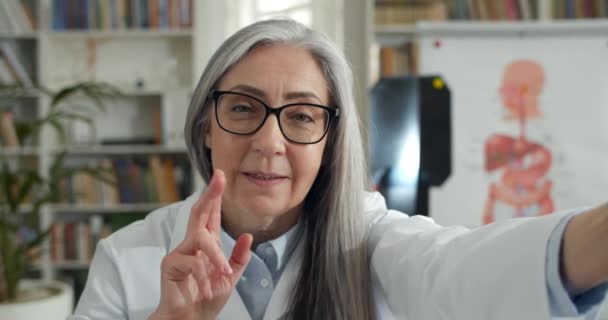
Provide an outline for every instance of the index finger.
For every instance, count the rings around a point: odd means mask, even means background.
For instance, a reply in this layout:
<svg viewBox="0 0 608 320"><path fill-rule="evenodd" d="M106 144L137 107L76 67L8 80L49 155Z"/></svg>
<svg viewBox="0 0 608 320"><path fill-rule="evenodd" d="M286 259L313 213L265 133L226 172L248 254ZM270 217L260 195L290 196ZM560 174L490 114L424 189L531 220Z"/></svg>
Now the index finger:
<svg viewBox="0 0 608 320"><path fill-rule="evenodd" d="M224 173L218 169L216 169L210 181L207 189L199 198L192 208L190 213L187 230L187 236L192 234L201 229L206 227L208 223L217 223L216 219L220 219L221 201L225 183ZM210 230L211 231L217 231L215 230ZM219 229L219 224L217 228Z"/></svg>

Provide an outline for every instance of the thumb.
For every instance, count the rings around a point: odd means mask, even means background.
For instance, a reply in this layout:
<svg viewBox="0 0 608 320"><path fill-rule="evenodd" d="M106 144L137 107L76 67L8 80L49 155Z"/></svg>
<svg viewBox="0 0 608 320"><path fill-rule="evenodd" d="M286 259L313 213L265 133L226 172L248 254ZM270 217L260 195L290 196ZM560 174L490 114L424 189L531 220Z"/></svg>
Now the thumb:
<svg viewBox="0 0 608 320"><path fill-rule="evenodd" d="M231 267L233 271L232 276L232 281L235 285L237 283L244 271L251 258L251 252L250 250L253 240L252 234L247 233L240 235L233 249L231 257L229 261Z"/></svg>

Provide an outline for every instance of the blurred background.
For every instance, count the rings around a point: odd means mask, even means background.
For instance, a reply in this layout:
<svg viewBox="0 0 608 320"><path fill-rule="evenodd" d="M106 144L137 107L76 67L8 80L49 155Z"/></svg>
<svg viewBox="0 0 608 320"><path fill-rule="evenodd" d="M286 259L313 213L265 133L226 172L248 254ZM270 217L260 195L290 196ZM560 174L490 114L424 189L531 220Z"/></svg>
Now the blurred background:
<svg viewBox="0 0 608 320"><path fill-rule="evenodd" d="M442 225L462 224L473 227L504 219L540 215L604 201L608 183L608 134L606 127L608 94L608 0L92 0L7 0L0 2L0 162L7 192L25 184L23 196L0 199L5 219L17 227L0 231L15 236L16 243L42 243L42 250L27 249L22 267L24 277L63 281L74 290L70 300L77 301L86 280L88 268L97 240L159 207L184 198L203 184L188 163L183 134L186 113L194 88L211 54L231 33L253 22L273 17L289 17L327 34L348 57L355 76L356 98L364 131L374 189L384 194L390 207L407 213L429 215ZM43 190L52 192L42 201L38 195Z"/></svg>

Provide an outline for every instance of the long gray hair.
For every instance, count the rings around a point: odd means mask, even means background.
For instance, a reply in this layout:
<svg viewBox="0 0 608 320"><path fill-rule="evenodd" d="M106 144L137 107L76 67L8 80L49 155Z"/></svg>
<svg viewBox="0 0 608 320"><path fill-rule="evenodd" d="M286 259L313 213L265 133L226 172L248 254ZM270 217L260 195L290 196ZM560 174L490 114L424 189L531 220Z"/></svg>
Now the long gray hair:
<svg viewBox="0 0 608 320"><path fill-rule="evenodd" d="M301 270L290 301L288 317L295 319L372 319L374 313L370 290L370 281L367 242L367 225L363 212L364 191L368 182L365 155L362 142L358 115L353 96L353 79L349 65L339 50L324 36L294 21L281 19L261 21L240 30L224 42L211 58L199 81L188 111L185 133L189 155L204 180L208 182L212 174L210 151L204 144L204 135L210 125L212 105L208 99L209 92L215 87L226 72L254 48L264 45L285 44L308 50L318 62L329 86L330 103L341 110L339 120L333 122L328 135L323 164L305 200L305 250Z"/></svg>

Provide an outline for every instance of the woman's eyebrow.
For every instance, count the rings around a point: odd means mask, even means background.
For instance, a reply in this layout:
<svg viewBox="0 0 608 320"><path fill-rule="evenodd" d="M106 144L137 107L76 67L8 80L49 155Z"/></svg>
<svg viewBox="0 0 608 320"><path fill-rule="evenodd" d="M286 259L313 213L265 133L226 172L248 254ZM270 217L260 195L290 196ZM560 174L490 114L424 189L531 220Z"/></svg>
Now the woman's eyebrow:
<svg viewBox="0 0 608 320"><path fill-rule="evenodd" d="M232 87L228 90L231 91L238 90L246 93L251 94L258 97L262 99L267 99L268 97L266 93L262 90L253 86L244 84L239 84ZM322 101L314 92L308 91L292 91L294 92L289 92L284 95L284 98L288 100L300 98L312 98L322 102Z"/></svg>

